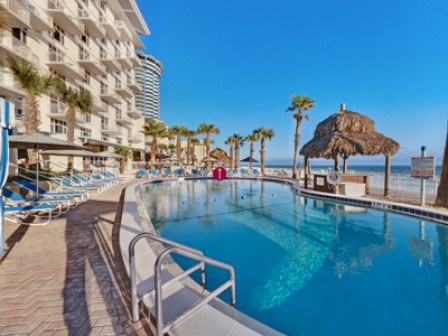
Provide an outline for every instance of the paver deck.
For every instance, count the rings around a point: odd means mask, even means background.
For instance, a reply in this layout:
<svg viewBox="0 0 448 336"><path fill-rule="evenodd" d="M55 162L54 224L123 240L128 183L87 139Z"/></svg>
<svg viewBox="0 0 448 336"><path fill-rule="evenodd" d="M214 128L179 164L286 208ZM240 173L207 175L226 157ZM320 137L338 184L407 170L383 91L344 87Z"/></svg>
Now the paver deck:
<svg viewBox="0 0 448 336"><path fill-rule="evenodd" d="M55 219L48 226L21 226L7 222L5 227L7 252L0 256L0 335L68 335L72 336L93 335L154 335L154 329L150 322L144 319L137 323L132 323L129 308L128 280L123 268L117 246L119 227L115 224L117 213L121 211L119 201L122 190L132 182L115 186L71 211L65 216Z"/></svg>

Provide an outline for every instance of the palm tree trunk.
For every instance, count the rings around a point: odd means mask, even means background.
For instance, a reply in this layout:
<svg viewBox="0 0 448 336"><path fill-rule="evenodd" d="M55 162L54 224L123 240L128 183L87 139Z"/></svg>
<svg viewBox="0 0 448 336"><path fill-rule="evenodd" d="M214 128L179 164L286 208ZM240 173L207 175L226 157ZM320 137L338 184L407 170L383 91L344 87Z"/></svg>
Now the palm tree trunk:
<svg viewBox="0 0 448 336"><path fill-rule="evenodd" d="M298 152L300 137L300 130L301 120L298 118L297 117L295 136L295 143L294 154L293 167L292 178L297 178L296 165L297 164Z"/></svg>
<svg viewBox="0 0 448 336"><path fill-rule="evenodd" d="M239 145L235 145L235 168L239 168Z"/></svg>
<svg viewBox="0 0 448 336"><path fill-rule="evenodd" d="M179 135L178 134L176 142L177 150L177 158L180 159L181 157L181 140Z"/></svg>
<svg viewBox="0 0 448 336"><path fill-rule="evenodd" d="M75 121L76 115L76 111L74 107L69 107L67 111L67 122L66 120L67 126L67 141L70 142L74 143ZM73 168L73 163L74 159L73 156L68 156L68 163L67 168L70 172Z"/></svg>
<svg viewBox="0 0 448 336"><path fill-rule="evenodd" d="M230 157L231 161L230 164L230 168L233 169L234 167L234 148L233 144L231 145L230 146Z"/></svg>
<svg viewBox="0 0 448 336"><path fill-rule="evenodd" d="M153 136L151 144L151 149L150 158L151 162L155 162L156 161L157 149L157 137L155 136Z"/></svg>
<svg viewBox="0 0 448 336"><path fill-rule="evenodd" d="M442 167L441 179L440 179L436 200L435 205L444 207L448 208L448 133L447 135L444 157Z"/></svg>
<svg viewBox="0 0 448 336"><path fill-rule="evenodd" d="M22 121L24 125L25 131L27 134L34 133L39 131L39 105L35 95L29 94L25 97L24 104L24 114L22 118ZM27 149L28 159L28 164L35 164L37 161L37 154L35 149Z"/></svg>
<svg viewBox="0 0 448 336"><path fill-rule="evenodd" d="M386 154L385 174L384 192L384 196L388 197L390 193L390 155Z"/></svg>
<svg viewBox="0 0 448 336"><path fill-rule="evenodd" d="M261 139L260 152L261 170L262 173L264 173L265 169L265 164L264 160L265 160L264 156L265 152L265 138L263 138Z"/></svg>
<svg viewBox="0 0 448 336"><path fill-rule="evenodd" d="M206 140L206 154L207 158L210 158L210 133L207 133ZM211 164L211 162L207 162L206 165L207 169L209 169Z"/></svg>
<svg viewBox="0 0 448 336"><path fill-rule="evenodd" d="M191 152L190 145L190 137L187 137L187 141L186 154L186 164L189 165L190 161L190 150Z"/></svg>
<svg viewBox="0 0 448 336"><path fill-rule="evenodd" d="M250 158L254 157L253 156L254 150L254 143L255 142L251 141L250 146ZM249 168L251 172L252 170L252 161L249 162Z"/></svg>

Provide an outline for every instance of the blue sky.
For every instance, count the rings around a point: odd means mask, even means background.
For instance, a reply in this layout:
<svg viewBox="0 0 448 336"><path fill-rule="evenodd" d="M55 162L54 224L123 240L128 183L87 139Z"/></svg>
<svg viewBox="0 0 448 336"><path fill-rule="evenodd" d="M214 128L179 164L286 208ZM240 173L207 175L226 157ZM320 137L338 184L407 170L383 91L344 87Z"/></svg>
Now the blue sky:
<svg viewBox="0 0 448 336"><path fill-rule="evenodd" d="M275 129L276 136L267 146L268 159L291 159L293 151L294 122L285 109L289 106L291 94L305 94L316 100L316 107L310 111L310 122L302 125L301 145L310 140L317 124L338 110L341 102L346 102L347 109L365 114L375 121L377 130L399 142L402 147L392 162L396 164L408 164L410 156L419 154L421 145L428 146L428 154L437 156L440 162L445 143L448 114L448 34L448 1L393 0L358 1L352 0L315 0L311 1L291 0L177 0L149 1L137 0L151 31L151 35L142 37L147 52L160 60L165 68L161 83L161 118L171 126L182 125L195 130L201 122L216 124L221 130L221 135L215 137L216 145L226 149L222 142L232 133L249 134L255 128L262 126ZM383 163L383 157L354 159L351 163ZM248 145L242 149L242 157L248 154Z"/></svg>

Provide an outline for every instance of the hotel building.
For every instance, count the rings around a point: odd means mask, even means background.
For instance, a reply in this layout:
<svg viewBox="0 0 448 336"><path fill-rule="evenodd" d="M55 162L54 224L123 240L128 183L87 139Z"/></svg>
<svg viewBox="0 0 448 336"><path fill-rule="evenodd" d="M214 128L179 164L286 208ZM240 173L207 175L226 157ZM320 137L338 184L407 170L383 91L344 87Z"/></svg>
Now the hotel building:
<svg viewBox="0 0 448 336"><path fill-rule="evenodd" d="M127 146L132 148L134 160L144 160L145 138L140 131L144 124L144 117L135 102L135 95L143 89L135 79L134 69L143 65L135 50L144 48L138 35L146 35L150 33L135 0L6 0L1 2L9 13L9 28L0 32L0 97L8 99L14 133L23 132L22 115L22 101L26 94L15 80L7 67L6 59L8 55L26 60L42 73L53 73L69 85L79 90L87 90L93 95L92 111L78 115L75 130L76 142L85 146L96 152L106 150L113 151L116 146ZM40 131L50 133L54 137L66 140L66 114L67 108L55 93L39 96L40 112ZM75 168L80 168L82 162L79 158L75 163Z"/></svg>
<svg viewBox="0 0 448 336"><path fill-rule="evenodd" d="M136 107L142 112L144 117L151 120L160 121L160 82L161 74L163 71L163 67L162 63L150 55L145 54L142 52L136 52L142 64L141 68L135 68L135 76L137 83L139 83L142 89L140 92L136 93Z"/></svg>

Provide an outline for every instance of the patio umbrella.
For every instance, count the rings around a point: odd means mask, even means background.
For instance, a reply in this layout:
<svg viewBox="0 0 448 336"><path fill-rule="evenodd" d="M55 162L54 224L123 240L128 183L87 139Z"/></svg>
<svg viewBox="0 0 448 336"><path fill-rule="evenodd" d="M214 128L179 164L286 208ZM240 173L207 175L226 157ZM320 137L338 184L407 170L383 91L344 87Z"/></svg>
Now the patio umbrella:
<svg viewBox="0 0 448 336"><path fill-rule="evenodd" d="M219 162L221 161L215 158L206 158L201 161L206 162Z"/></svg>
<svg viewBox="0 0 448 336"><path fill-rule="evenodd" d="M239 161L242 162L256 163L260 162L259 161L249 156L249 157L246 158Z"/></svg>
<svg viewBox="0 0 448 336"><path fill-rule="evenodd" d="M123 156L116 153L107 151L103 151L103 152L92 153L95 154L92 156L96 157L107 158L121 159L125 158Z"/></svg>
<svg viewBox="0 0 448 336"><path fill-rule="evenodd" d="M4 254L4 204L2 196L3 188L6 182L8 174L9 151L8 142L9 116L9 103L2 98L0 98L0 108L1 112L0 119L0 254Z"/></svg>
<svg viewBox="0 0 448 336"><path fill-rule="evenodd" d="M43 151L38 154L42 155L46 155L63 156L68 156L87 157L95 157L96 153L85 150L79 150L73 149L75 150L49 150Z"/></svg>
<svg viewBox="0 0 448 336"><path fill-rule="evenodd" d="M69 142L53 138L49 136L42 133L29 133L31 134L15 135L9 137L9 148L29 149L34 148L37 153L39 149L48 150L65 150L80 149L84 150L86 147ZM36 169L36 194L39 198L38 190L39 178L39 160L37 160Z"/></svg>
<svg viewBox="0 0 448 336"><path fill-rule="evenodd" d="M170 158L168 155L164 154L157 154L156 157L156 159L163 160L171 159Z"/></svg>

